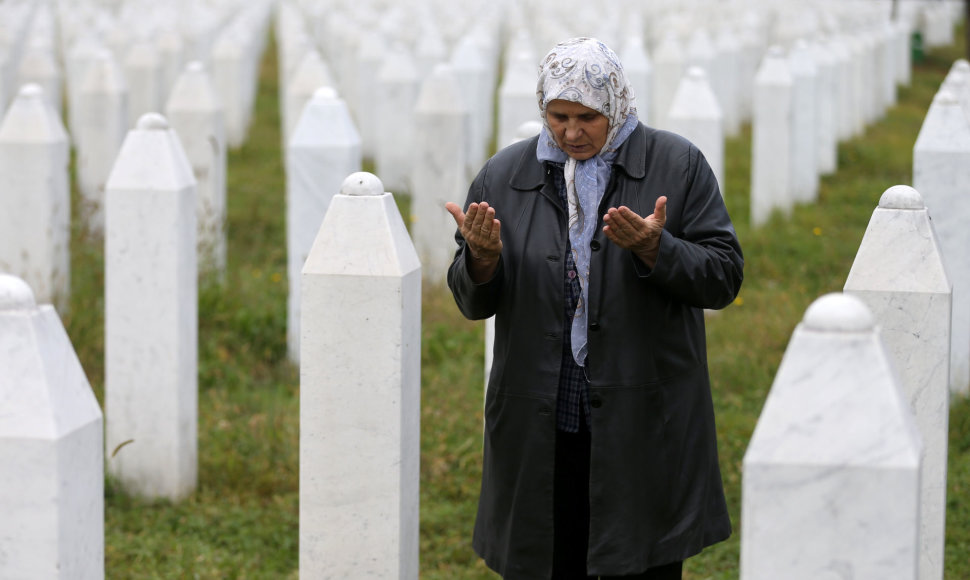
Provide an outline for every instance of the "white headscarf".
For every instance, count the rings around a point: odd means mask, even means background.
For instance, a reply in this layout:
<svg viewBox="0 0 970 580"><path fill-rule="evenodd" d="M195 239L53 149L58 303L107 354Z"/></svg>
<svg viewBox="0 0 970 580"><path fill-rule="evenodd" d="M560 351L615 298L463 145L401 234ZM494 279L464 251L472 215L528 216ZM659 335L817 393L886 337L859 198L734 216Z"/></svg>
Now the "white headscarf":
<svg viewBox="0 0 970 580"><path fill-rule="evenodd" d="M634 130L638 123L633 90L625 76L619 59L609 47L594 38L573 38L556 45L540 63L537 87L537 98L544 126L539 138L537 156L540 161L563 162L569 209L569 238L582 292L573 321L571 333L573 356L578 365L584 365L587 353L588 293L590 254L590 244L599 222L598 210L609 181L611 164L620 146ZM546 109L549 102L557 99L579 103L604 115L609 121L606 143L601 151L590 159L579 161L568 156L559 148L546 120Z"/></svg>

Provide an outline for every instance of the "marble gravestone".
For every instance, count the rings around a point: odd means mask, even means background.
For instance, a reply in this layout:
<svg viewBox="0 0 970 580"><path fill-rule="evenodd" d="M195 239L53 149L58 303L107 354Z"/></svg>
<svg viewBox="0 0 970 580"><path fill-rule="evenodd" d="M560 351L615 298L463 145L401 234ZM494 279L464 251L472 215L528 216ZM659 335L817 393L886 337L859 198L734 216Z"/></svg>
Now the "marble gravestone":
<svg viewBox="0 0 970 580"><path fill-rule="evenodd" d="M209 75L201 61L191 61L175 82L165 107L166 117L178 136L193 170L197 186L197 237L199 270L201 275L215 274L221 278L226 268L226 256L227 152L224 109L216 94Z"/></svg>
<svg viewBox="0 0 970 580"><path fill-rule="evenodd" d="M109 51L105 49L87 67L79 89L76 111L71 112L76 132L74 136L77 147L77 178L82 207L80 214L90 232L99 233L103 231L104 221L105 184L128 129L128 89L122 71Z"/></svg>
<svg viewBox="0 0 970 580"><path fill-rule="evenodd" d="M284 148L288 145L289 141L306 105L312 98L314 93L323 86L337 88L328 66L318 50L309 50L304 55L294 70L285 94L285 98L281 113L283 144Z"/></svg>
<svg viewBox="0 0 970 580"><path fill-rule="evenodd" d="M667 31L654 53L654 75L652 91L650 102L650 116L652 126L661 129L669 129L669 119L668 115L676 89L687 67L687 62L683 47L675 32Z"/></svg>
<svg viewBox="0 0 970 580"><path fill-rule="evenodd" d="M921 447L919 433L872 314L862 301L849 294L828 294L814 301L793 333L743 460L741 558L741 580L834 580L847 577L910 580L917 578Z"/></svg>
<svg viewBox="0 0 970 580"><path fill-rule="evenodd" d="M709 82L707 73L701 67L691 66L679 84L674 96L668 116L670 130L688 139L700 150L707 160L716 176L721 194L725 194L724 126L722 109Z"/></svg>
<svg viewBox="0 0 970 580"><path fill-rule="evenodd" d="M417 580L419 544L420 371L421 331L421 266L392 195L385 192L381 181L368 172L349 175L327 211L302 272L300 400L300 578L387 578Z"/></svg>
<svg viewBox="0 0 970 580"><path fill-rule="evenodd" d="M455 48L450 61L453 73L457 78L462 102L469 116L468 127L465 137L466 149L466 161L469 171L477 171L485 161L492 112L490 96L493 90L489 83L489 65L486 53L471 36L463 36Z"/></svg>
<svg viewBox="0 0 970 580"><path fill-rule="evenodd" d="M767 53L755 78L752 130L752 171L750 201L751 225L757 227L766 223L773 211L777 209L788 216L794 207L791 190L793 137L792 132L792 106L793 78L786 56L780 47L772 47Z"/></svg>
<svg viewBox="0 0 970 580"><path fill-rule="evenodd" d="M332 88L324 87L317 90L302 111L286 151L287 221L287 267L289 286L287 313L287 340L289 357L294 362L299 362L301 309L300 282L301 272L332 198L338 192L347 175L360 171L362 162L361 141L346 104Z"/></svg>
<svg viewBox="0 0 970 580"><path fill-rule="evenodd" d="M19 277L0 273L0 449L0 526L0 577L39 580L104 579L104 495L102 413L60 319L51 305L37 305L30 287Z"/></svg>
<svg viewBox="0 0 970 580"><path fill-rule="evenodd" d="M144 115L127 135L107 183L105 245L105 382L106 454L108 470L128 493L149 498L183 499L195 489L197 478L197 399L198 353L196 221L196 183L191 166L176 135L163 116L153 113Z"/></svg>
<svg viewBox="0 0 970 580"><path fill-rule="evenodd" d="M920 516L920 580L942 580L944 558L949 400L948 384L950 323L952 288L946 274L942 253L929 213L917 191L907 186L899 185L886 190L873 214L847 278L844 291L860 298L870 309L881 328L881 335L898 372L903 391L914 415L923 441Z"/></svg>
<svg viewBox="0 0 970 580"><path fill-rule="evenodd" d="M53 303L63 314L68 307L70 288L70 216L71 212L68 165L69 153L68 137L59 116L49 103L38 85L28 84L21 88L0 124L0 271L20 275L34 290L34 294L41 303Z"/></svg>
<svg viewBox="0 0 970 580"><path fill-rule="evenodd" d="M533 51L521 50L509 55L498 96L498 147L503 147L513 139L517 129L523 122L540 117L536 94L537 70L537 59Z"/></svg>
<svg viewBox="0 0 970 580"><path fill-rule="evenodd" d="M812 203L817 200L819 186L818 155L818 73L812 50L805 41L796 42L789 55L789 66L792 76L792 121L791 125L792 145L790 184L793 201L800 203Z"/></svg>
<svg viewBox="0 0 970 580"><path fill-rule="evenodd" d="M921 195L934 216L934 223L953 288L950 367L950 388L952 392L964 394L970 392L970 256L966 253L970 245L970 229L966 226L970 215L966 201L970 179L970 120L964 113L956 96L944 89L937 93L925 117L913 149L913 186Z"/></svg>
<svg viewBox="0 0 970 580"><path fill-rule="evenodd" d="M453 218L444 208L446 202L458 199L463 201L469 186L464 145L467 133L469 114L462 99L458 80L449 64L440 64L423 84L415 112L416 123L424 129L417 136L415 165L413 170L412 213L411 229L415 247L422 262L424 277L432 284L443 283L453 258L455 248L453 240L455 225Z"/></svg>
<svg viewBox="0 0 970 580"><path fill-rule="evenodd" d="M134 127L141 115L153 112L159 112L165 101L162 91L162 64L154 43L147 41L140 41L131 45L123 61L125 80L129 91L127 116L128 122L126 129Z"/></svg>
<svg viewBox="0 0 970 580"><path fill-rule="evenodd" d="M634 91L638 118L645 124L651 124L651 104L653 88L653 66L642 37L638 35L628 36L618 55L623 65L625 74ZM499 141L504 144L507 141Z"/></svg>
<svg viewBox="0 0 970 580"><path fill-rule="evenodd" d="M376 109L373 113L377 120L378 134L375 144L375 167L388 191L403 193L411 190L411 172L413 167L418 127L413 116L420 89L420 82L414 60L409 51L401 46L396 46L388 53L377 74L376 97Z"/></svg>

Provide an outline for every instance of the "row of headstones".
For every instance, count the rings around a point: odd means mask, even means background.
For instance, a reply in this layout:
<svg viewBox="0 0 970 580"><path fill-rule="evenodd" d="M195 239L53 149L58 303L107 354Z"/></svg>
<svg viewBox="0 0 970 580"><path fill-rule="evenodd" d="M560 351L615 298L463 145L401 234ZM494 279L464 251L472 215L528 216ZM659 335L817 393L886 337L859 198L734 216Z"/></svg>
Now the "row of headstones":
<svg viewBox="0 0 970 580"><path fill-rule="evenodd" d="M103 415L55 309L50 305L39 305L30 287L19 277L0 273L0 398L5 404L0 419L0 462L12 468L0 481L0 552L0 578L99 578L104 576L104 465L130 494L177 500L192 492L197 474L196 303L194 265L194 183L176 137L161 115L145 115L127 139L109 185L106 230L106 348L105 409ZM419 485L421 266L396 203L374 175L357 172L346 178L323 220L302 274L304 304L301 347L307 354L300 370L300 569L303 576L417 578ZM159 245L168 249L160 260Z"/></svg>
<svg viewBox="0 0 970 580"><path fill-rule="evenodd" d="M0 123L0 271L17 274L27 280L42 302L53 302L63 312L68 306L70 287L70 255L71 209L69 166L69 137L59 115L38 85L29 84L22 87ZM212 86L211 79L201 62L193 61L187 65L173 87L164 108L167 118L176 130L198 187L198 239L200 267L205 274L222 274L226 262L226 235L224 226L226 207L226 141L223 108ZM101 183L78 211L84 228L100 232L103 228L106 189L128 131L116 146L98 148L99 164L106 167ZM86 159L91 160L90 140L78 144L78 179L81 186ZM89 137L100 140L110 133L107 128L91 124ZM99 215L97 226L91 220L94 213Z"/></svg>
<svg viewBox="0 0 970 580"><path fill-rule="evenodd" d="M325 437L309 427L301 437L302 488L301 509L301 567L353 565L368 557L349 546L324 541L335 522L342 531L352 525L380 540L368 545L387 546L410 558L415 551L401 546L414 536L397 535L403 522L416 522L417 403L421 280L419 261L392 199L372 176L356 175L342 185L345 194L334 197L303 269L302 349L315 353L301 366L301 421L307 425L344 425ZM106 256L106 412L109 420L104 452L121 483L137 494L178 498L191 490L195 476L195 408L194 369L195 319L192 180L187 163L158 164L179 148L178 140L160 116L146 116L122 151L109 189ZM945 489L946 379L938 380L948 365L938 357L948 357L949 287L921 199L911 190L895 190L884 195L849 278L862 278L880 292L880 284L907 291L914 286L945 306L922 307L908 299L880 297L887 311L916 322L937 321L935 328L904 326L898 335L921 340L916 346L897 348L905 362L933 379L909 391L926 446L923 456L921 541L927 561L940 562L934 551L941 545L941 489ZM370 497L390 498L400 510L389 528L361 517L360 483L345 476L361 468L360 457L375 459L375 474L389 461L401 463L408 471L396 478L366 477ZM350 369L365 369L352 383L380 387L359 413L375 419L346 422L327 414L341 408L341 418L352 403L345 387ZM19 360L3 368L24 369L24 360L45 361L51 356L23 357L11 338L36 337L19 329L4 338L5 352ZM364 343L368 352L387 349L394 368L353 364ZM140 304L158 304L151 313L134 305L117 310L111 296L138 295ZM137 355L151 349L180 364L156 369ZM158 244L178 249L164 265L150 258ZM842 329L825 313L808 325L823 331ZM11 310L24 310L34 302L14 287ZM338 105L331 91L323 90L312 106ZM124 389L146 377L159 377L151 389ZM170 285L154 297L150 293L163 279ZM397 435L413 445L385 445ZM907 223L909 230L873 233ZM140 188L162 196L131 195ZM50 388L42 371L31 375ZM855 314L849 329L863 330ZM909 356L918 346L932 352ZM941 327L935 308L945 308ZM346 459L345 449L354 448L353 460ZM164 316L156 317L157 307L166 307ZM931 283L942 278L943 292ZM160 468L159 457L173 460ZM852 377L852 373L834 372L837 377ZM910 472L901 485L913 484ZM152 223L179 224L173 229ZM47 406L28 407L42 413ZM123 420L112 421L113 411Z"/></svg>
<svg viewBox="0 0 970 580"><path fill-rule="evenodd" d="M863 577L938 580L944 576L944 562L949 401L954 394L967 394L967 368L970 356L970 264L965 251L970 241L966 232L966 184L970 182L970 64L962 59L953 64L924 119L913 153L913 187L897 186L885 191L871 219L845 283L844 295L829 295L815 301L793 333L744 459L741 576L744 580L779 578L820 578L844 569Z"/></svg>
<svg viewBox="0 0 970 580"><path fill-rule="evenodd" d="M290 359L299 361L299 273L336 181L361 166L361 160L370 156L389 190L411 192L412 234L428 280L441 283L452 254L441 242L454 225L441 208L444 202L462 196L482 158L483 136L475 136L480 116L490 128L492 103L481 100L497 77L499 17L487 13L465 36L454 38L450 57L432 16L421 21L423 33L408 44L395 27L366 27L341 17L340 8L328 11L322 24L340 22L340 27L320 27L338 36L357 31L367 39L343 45L327 59L312 36L316 3L282 2L277 16L282 132L286 153L288 208L288 339ZM763 47L756 39L765 32L748 35L746 74L721 74L722 81L739 78L733 88L747 87L757 98L755 152L752 204L754 219L759 224L776 203L794 204L789 185L797 176L801 201L811 201L816 193L819 173L835 171L837 141L856 134L895 100L895 84L909 82L909 25L882 20L883 25L856 39L841 36L810 45L797 44L790 58L798 83L795 87L787 58L770 51L756 80L754 70ZM673 33L666 35L653 66L639 36L628 36L621 58L640 95L675 86L665 118L667 127L694 141L708 158L724 190L725 99L718 97L706 72L740 71L741 52L735 42L718 43L718 48L737 58L720 58L703 27L693 33L686 53ZM529 31L519 25L504 49L506 60L497 94L497 133L500 147L539 130L535 91L536 52ZM352 97L342 100L340 120L305 120L301 112L321 86ZM649 104L664 101L664 97L641 99L641 116L649 122ZM851 83L859 71L880 71L866 82ZM379 125L381 138L367 137ZM329 123L336 129L323 134L319 131ZM310 123L297 135L299 124ZM745 98L731 99L739 106ZM738 125L740 113L731 116Z"/></svg>
<svg viewBox="0 0 970 580"><path fill-rule="evenodd" d="M942 579L948 399L947 369L951 288L927 209L915 189L899 186L886 191L876 209L846 282L846 295L827 296L814 303L793 335L744 459L741 578L817 578L843 567L868 578ZM358 173L348 177L332 200L303 271L302 349L307 353L301 366L300 574L417 578L421 266L393 198L374 175ZM194 433L194 412L172 417L173 409L194 407L194 394L174 384L153 384L120 400L114 392L110 355L106 389L107 445L101 446L101 413L53 308L36 304L28 286L18 278L0 275L0 379L9 412L0 423L0 454L8 464L30 466L1 481L5 551L16 556L0 562L0 572L13 576L56 577L54 569L86 577L103 575L103 457L112 466L141 464L141 494L157 495L160 484L190 470L195 450L179 465L162 465L176 452L144 438L187 439ZM190 187L170 194L168 210L158 203L143 210L182 214L171 220L191 223ZM151 423L112 441L112 413L128 413L131 421ZM143 144L168 132L159 118L142 119ZM173 299L166 314L187 321L192 297L182 295L180 314ZM143 383L149 368L128 368ZM129 198L128 206L151 202ZM191 275L178 278L188 288ZM162 373L176 380L177 370Z"/></svg>

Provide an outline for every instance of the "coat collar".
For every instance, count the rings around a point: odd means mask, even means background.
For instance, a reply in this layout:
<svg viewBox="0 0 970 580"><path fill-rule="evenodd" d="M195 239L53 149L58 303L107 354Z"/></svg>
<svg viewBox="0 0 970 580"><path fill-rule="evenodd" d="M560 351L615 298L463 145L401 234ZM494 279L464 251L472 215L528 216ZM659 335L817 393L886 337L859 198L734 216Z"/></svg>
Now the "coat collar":
<svg viewBox="0 0 970 580"><path fill-rule="evenodd" d="M633 179L642 179L646 173L647 145L649 129L641 122L622 145L613 165L620 168ZM518 190L533 190L541 188L545 182L545 164L537 161L536 152L538 136L532 138L528 146L523 148L522 153L517 161L509 183L512 188Z"/></svg>

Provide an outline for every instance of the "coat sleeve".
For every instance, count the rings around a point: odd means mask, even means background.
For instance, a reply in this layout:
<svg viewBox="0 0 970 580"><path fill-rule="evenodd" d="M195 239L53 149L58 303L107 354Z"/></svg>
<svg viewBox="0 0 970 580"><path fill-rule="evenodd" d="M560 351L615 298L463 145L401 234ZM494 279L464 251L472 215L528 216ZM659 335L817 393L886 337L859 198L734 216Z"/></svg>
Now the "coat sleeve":
<svg viewBox="0 0 970 580"><path fill-rule="evenodd" d="M676 231L665 228L662 234L658 258L653 270L649 269L638 260L638 274L680 301L699 308L720 309L730 304L739 292L743 277L743 254L718 186L715 175L700 151L691 144L686 152L684 182L677 196L668 195L668 224L676 223Z"/></svg>
<svg viewBox="0 0 970 580"><path fill-rule="evenodd" d="M458 246L447 275L447 282L461 313L467 318L473 320L485 319L495 314L499 302L500 292L505 278L504 257L500 256L497 270L491 279L481 284L474 282L469 274L468 261L471 259L464 238L456 228L455 239ZM463 208L466 213L470 204L474 202L488 201L486 182L490 161L481 170L469 189Z"/></svg>

